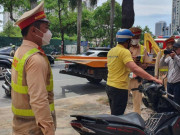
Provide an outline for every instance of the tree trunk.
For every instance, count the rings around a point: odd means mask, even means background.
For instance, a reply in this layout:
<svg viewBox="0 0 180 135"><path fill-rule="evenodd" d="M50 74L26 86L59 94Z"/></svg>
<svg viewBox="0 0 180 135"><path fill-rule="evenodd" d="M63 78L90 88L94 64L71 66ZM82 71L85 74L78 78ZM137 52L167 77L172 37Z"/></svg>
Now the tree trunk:
<svg viewBox="0 0 180 135"><path fill-rule="evenodd" d="M77 23L77 54L80 54L81 38L81 25L82 11L82 0L78 0L78 10Z"/></svg>
<svg viewBox="0 0 180 135"><path fill-rule="evenodd" d="M115 0L111 0L111 10L110 23L110 46L112 49L113 45L113 36L114 38L113 31L114 17L114 12L115 4Z"/></svg>
<svg viewBox="0 0 180 135"><path fill-rule="evenodd" d="M16 21L13 16L13 7L12 0L10 2L9 12L10 14L10 19L15 22L16 22Z"/></svg>
<svg viewBox="0 0 180 135"><path fill-rule="evenodd" d="M37 0L30 0L31 9L35 8L37 5Z"/></svg>
<svg viewBox="0 0 180 135"><path fill-rule="evenodd" d="M65 50L64 41L64 31L62 27L62 23L61 12L62 14L61 10L62 12L61 7L61 2L62 1L58 0L58 12L59 22L59 26L61 34L61 40L62 38L61 45L61 54L64 55L64 48Z"/></svg>
<svg viewBox="0 0 180 135"><path fill-rule="evenodd" d="M61 39L62 37L61 45L62 49L61 47L61 54L64 55L65 53L64 49L65 51L64 41L64 30L61 30Z"/></svg>
<svg viewBox="0 0 180 135"><path fill-rule="evenodd" d="M134 9L134 5L133 0L123 0L122 5L122 28L124 28L128 29L132 27L134 23L134 15L135 17Z"/></svg>

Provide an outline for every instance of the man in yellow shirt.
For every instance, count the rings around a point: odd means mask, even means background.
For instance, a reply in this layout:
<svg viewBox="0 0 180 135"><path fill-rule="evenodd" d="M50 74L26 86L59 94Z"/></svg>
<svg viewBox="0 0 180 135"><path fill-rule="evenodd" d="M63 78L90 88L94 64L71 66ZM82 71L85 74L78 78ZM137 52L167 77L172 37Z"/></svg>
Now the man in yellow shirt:
<svg viewBox="0 0 180 135"><path fill-rule="evenodd" d="M123 115L126 108L128 97L128 92L129 76L130 70L136 74L137 75L145 79L154 81L158 83L162 83L162 81L155 78L143 70L143 69L136 65L136 64L133 60L131 54L129 50L131 38L135 35L128 29L122 29L117 32L116 37L118 43L116 47L112 48L108 53L107 60L108 73L107 84L106 90L110 105L111 113L113 115Z"/></svg>

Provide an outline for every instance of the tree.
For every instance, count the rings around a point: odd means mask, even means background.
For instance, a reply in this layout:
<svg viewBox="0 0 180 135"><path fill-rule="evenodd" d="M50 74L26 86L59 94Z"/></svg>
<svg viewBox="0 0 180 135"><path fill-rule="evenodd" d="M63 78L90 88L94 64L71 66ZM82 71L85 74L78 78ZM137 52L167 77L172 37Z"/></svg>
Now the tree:
<svg viewBox="0 0 180 135"><path fill-rule="evenodd" d="M30 0L31 9L35 8L37 5L37 0Z"/></svg>
<svg viewBox="0 0 180 135"><path fill-rule="evenodd" d="M114 12L115 4L115 0L111 0L111 10L110 23L110 37L111 35L110 40L110 45L111 49L113 46L113 42L114 36L113 31L114 17Z"/></svg>
<svg viewBox="0 0 180 135"><path fill-rule="evenodd" d="M15 26L12 25L14 24L10 21L8 21L4 27L3 30L4 31L0 33L0 36L13 37L22 37L21 32L19 28Z"/></svg>
<svg viewBox="0 0 180 135"><path fill-rule="evenodd" d="M142 29L141 38L141 43L144 44L144 33L148 33L152 35L153 38L155 38L155 35L154 37L152 32L151 32L149 27L147 26L143 27L145 28L140 28ZM139 27L140 27L140 26L139 25Z"/></svg>
<svg viewBox="0 0 180 135"><path fill-rule="evenodd" d="M93 38L93 31L94 23L93 16L93 12L92 12L86 8L83 8L82 15L82 28L81 26L82 37L85 38L86 41L91 41Z"/></svg>
<svg viewBox="0 0 180 135"><path fill-rule="evenodd" d="M81 26L82 12L82 0L77 0L78 5L77 3L78 9L77 23L77 54L80 54L81 38Z"/></svg>
<svg viewBox="0 0 180 135"><path fill-rule="evenodd" d="M97 7L94 12L93 18L94 22L94 30L93 28L94 38L97 40L95 41L100 41L101 44L103 41L103 46L106 46L110 44L110 27L111 29L110 22L110 13L111 15L110 8L111 1L109 0L107 2L102 4L102 6ZM113 34L114 36L115 34L122 25L121 21L122 17L122 9L119 3L115 2L114 17L113 30ZM113 41L114 39L115 41L115 37L113 36Z"/></svg>
<svg viewBox="0 0 180 135"><path fill-rule="evenodd" d="M60 33L61 35L62 44L63 49L62 54L64 54L64 47L65 49L64 42L64 37L65 33L72 35L74 34L74 30L72 30L75 25L76 18L76 14L74 12L70 12L68 9L68 0L53 0L55 1L50 0L46 0L47 5L46 3L45 6L47 13L46 11L47 16L51 23L50 28L52 32L54 37L59 37Z"/></svg>
<svg viewBox="0 0 180 135"><path fill-rule="evenodd" d="M23 0L0 0L0 5L2 5L4 9L4 11L9 13L10 14L10 18L14 23L16 20L13 15L13 12L17 12L19 8L23 5L24 5L24 4Z"/></svg>
<svg viewBox="0 0 180 135"><path fill-rule="evenodd" d="M69 0L70 4L70 6L73 10L74 9L77 7L78 11L77 20L77 54L80 54L80 50L81 40L81 26L82 12L82 0ZM90 0L90 5L93 6L93 5L97 4L97 0Z"/></svg>
<svg viewBox="0 0 180 135"><path fill-rule="evenodd" d="M21 0L0 0L0 5L2 5L4 9L4 12L8 12L10 15L10 19L14 22L16 22L16 17L15 19L13 13L20 13L18 12L22 13L22 9L23 9L23 11L29 10L31 6L31 9L35 7L36 5L37 7L37 0L31 0L27 1ZM20 8L21 10L19 10Z"/></svg>
<svg viewBox="0 0 180 135"><path fill-rule="evenodd" d="M135 17L134 9L134 5L133 0L123 0L122 5L122 28L124 28L128 29L132 27L134 23L134 15Z"/></svg>

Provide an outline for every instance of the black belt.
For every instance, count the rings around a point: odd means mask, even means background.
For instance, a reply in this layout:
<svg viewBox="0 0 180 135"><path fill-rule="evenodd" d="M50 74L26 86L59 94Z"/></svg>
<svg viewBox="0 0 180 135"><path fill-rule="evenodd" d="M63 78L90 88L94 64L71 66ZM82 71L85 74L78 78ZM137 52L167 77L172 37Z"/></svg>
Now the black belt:
<svg viewBox="0 0 180 135"><path fill-rule="evenodd" d="M180 82L175 82L177 83L168 83L171 84L180 84Z"/></svg>

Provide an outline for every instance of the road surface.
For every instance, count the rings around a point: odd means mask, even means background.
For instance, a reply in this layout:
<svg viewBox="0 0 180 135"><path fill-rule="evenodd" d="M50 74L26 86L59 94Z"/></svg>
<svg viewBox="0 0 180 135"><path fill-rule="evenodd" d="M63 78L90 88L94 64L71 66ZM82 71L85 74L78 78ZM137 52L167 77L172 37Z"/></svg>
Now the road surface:
<svg viewBox="0 0 180 135"><path fill-rule="evenodd" d="M65 98L82 95L87 94L96 93L105 91L105 81L103 81L98 85L92 84L88 82L85 78L81 78L68 75L60 74L59 71L61 69L63 69L64 65L65 64L61 61L55 61L55 63L56 64L52 65L52 69L54 82L54 94L55 94L54 98L57 99ZM11 98L6 96L3 88L2 87L3 82L4 84L4 80L0 80L0 107L10 106L11 104Z"/></svg>

